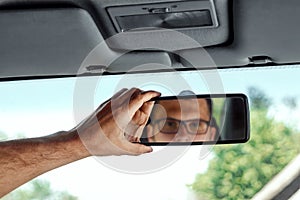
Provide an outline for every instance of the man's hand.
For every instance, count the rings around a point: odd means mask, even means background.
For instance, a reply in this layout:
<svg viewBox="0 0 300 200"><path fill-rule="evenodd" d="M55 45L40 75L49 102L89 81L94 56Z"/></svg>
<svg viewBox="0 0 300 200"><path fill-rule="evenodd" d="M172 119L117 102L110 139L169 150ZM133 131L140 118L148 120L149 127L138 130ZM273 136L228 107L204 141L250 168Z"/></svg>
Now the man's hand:
<svg viewBox="0 0 300 200"><path fill-rule="evenodd" d="M64 131L43 137L0 142L0 198L14 189L39 175L56 168L86 157L93 155L105 156L108 155L138 155L144 153L151 152L152 148L134 142L138 142L143 129L146 124L153 106L153 102L147 102L151 99L160 95L160 93L153 91L144 92L138 89L134 88L129 90L125 89L121 90L110 99L100 106L95 112L73 129L69 131Z"/></svg>
<svg viewBox="0 0 300 200"><path fill-rule="evenodd" d="M153 91L147 91L145 92L137 88L133 88L129 90L123 89L117 93L110 99L97 108L96 111L80 124L72 130L77 132L79 135L81 140L91 155L105 156L106 155L138 155L144 153L151 152L153 148L132 142L139 142L143 129L147 122L153 107L153 102L149 102L149 100L160 95L160 93Z"/></svg>

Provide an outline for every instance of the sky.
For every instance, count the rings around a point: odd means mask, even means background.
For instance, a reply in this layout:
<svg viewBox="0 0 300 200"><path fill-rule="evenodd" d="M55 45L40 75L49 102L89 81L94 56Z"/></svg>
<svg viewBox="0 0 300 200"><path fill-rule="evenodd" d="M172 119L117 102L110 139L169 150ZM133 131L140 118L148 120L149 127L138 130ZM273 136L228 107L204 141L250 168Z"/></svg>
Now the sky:
<svg viewBox="0 0 300 200"><path fill-rule="evenodd" d="M199 72L179 72L155 74L109 76L92 78L77 78L8 82L0 82L0 132L4 132L11 139L19 135L27 137L35 137L73 128L76 124L101 103L123 87L139 87L143 89L152 89L160 91L164 95L175 95L184 89L193 90L196 94L215 93L247 93L248 86L254 86L259 88L272 98L273 103L270 114L278 120L284 121L299 126L300 112L299 108L292 110L282 104L282 99L287 96L296 98L299 105L300 101L300 91L297 87L300 83L300 66L280 66L278 67L236 69ZM142 195L144 199L167 199L171 200L188 199L193 199L193 194L187 190L186 184L192 183L196 174L205 171L213 154L209 153L201 157L203 150L203 146L194 146L186 150L182 149L183 153L172 162L150 172L139 174L125 173L108 166L100 162L93 157L85 159L51 171L39 177L50 181L53 188L57 190L66 190L80 199L122 199L128 197L139 200ZM161 160L165 158L161 155L164 151L176 152L179 147L154 147L154 159ZM137 162L148 161L146 155ZM116 163L122 158L116 158Z"/></svg>

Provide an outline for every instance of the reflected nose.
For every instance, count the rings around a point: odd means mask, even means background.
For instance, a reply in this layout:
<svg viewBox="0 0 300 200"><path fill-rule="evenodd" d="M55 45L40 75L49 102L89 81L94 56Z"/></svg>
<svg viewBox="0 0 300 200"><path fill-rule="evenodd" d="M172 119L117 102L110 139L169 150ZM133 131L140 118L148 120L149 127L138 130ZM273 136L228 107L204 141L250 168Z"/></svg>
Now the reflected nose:
<svg viewBox="0 0 300 200"><path fill-rule="evenodd" d="M193 136L190 134L188 132L185 125L183 124L181 124L174 140L176 141L174 142L191 142L193 140Z"/></svg>

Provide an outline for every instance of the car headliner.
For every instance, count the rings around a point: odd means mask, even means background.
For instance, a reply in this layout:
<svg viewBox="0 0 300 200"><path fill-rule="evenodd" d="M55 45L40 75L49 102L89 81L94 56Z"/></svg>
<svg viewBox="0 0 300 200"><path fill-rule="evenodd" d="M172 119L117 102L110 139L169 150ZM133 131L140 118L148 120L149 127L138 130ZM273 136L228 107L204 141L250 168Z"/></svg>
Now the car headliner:
<svg viewBox="0 0 300 200"><path fill-rule="evenodd" d="M300 28L297 24L300 15L298 11L300 7L300 2L296 0L291 0L283 2L279 0L233 0L213 0L219 25L216 33L209 29L197 30L191 30L184 33L205 47L197 48L188 45L182 40L177 40L172 36L172 32L155 30L122 35L108 44L110 48L100 51L101 54L108 57L113 56L118 58L108 66L104 66L105 73L110 74L132 71L146 72L152 70L150 63L161 64L169 69L190 70L208 68L242 67L249 66L299 63L300 39L299 41ZM12 80L67 76L75 76L79 74L101 74L104 70L93 70L89 69L78 71L83 61L95 47L105 40L109 39L117 33L107 11L107 7L123 6L154 3L181 2L172 0L129 0L125 1L119 0L64 0L60 1L52 0L0 0L0 77L0 81ZM187 56L197 61L197 66L190 67L184 58ZM162 51L161 44L165 45L169 51ZM97 65L103 67L103 63L93 63ZM134 66L144 65L136 70ZM212 57L208 62L206 56ZM127 53L121 57L125 50ZM197 6L198 1L193 1ZM147 50L148 46L152 50Z"/></svg>

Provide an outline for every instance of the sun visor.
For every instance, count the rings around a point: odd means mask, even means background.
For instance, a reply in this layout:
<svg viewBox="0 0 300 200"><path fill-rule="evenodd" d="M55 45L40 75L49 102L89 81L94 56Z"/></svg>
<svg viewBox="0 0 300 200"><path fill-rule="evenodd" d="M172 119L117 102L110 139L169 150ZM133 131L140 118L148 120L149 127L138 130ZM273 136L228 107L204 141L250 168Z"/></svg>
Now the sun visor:
<svg viewBox="0 0 300 200"><path fill-rule="evenodd" d="M135 5L126 5L112 6L105 8L116 31L107 35L113 36L107 40L108 45L113 49L132 50L147 48L155 48L155 46L161 47L162 39L164 37L164 43L168 43L172 50L178 50L195 48L198 46L203 46L203 47L219 45L226 42L230 39L229 22L229 8L227 0L218 0L214 1L208 0L203 0L199 1L184 1L176 2L158 3ZM174 42L176 39L172 34L175 30L194 40L199 44L194 46L184 45L183 44Z"/></svg>
<svg viewBox="0 0 300 200"><path fill-rule="evenodd" d="M0 53L1 57L0 70L0 77L42 76L49 75L61 75L76 74L82 62L85 58L103 39L89 13L82 9L76 8L46 8L42 9L31 9L1 10L0 15Z"/></svg>

